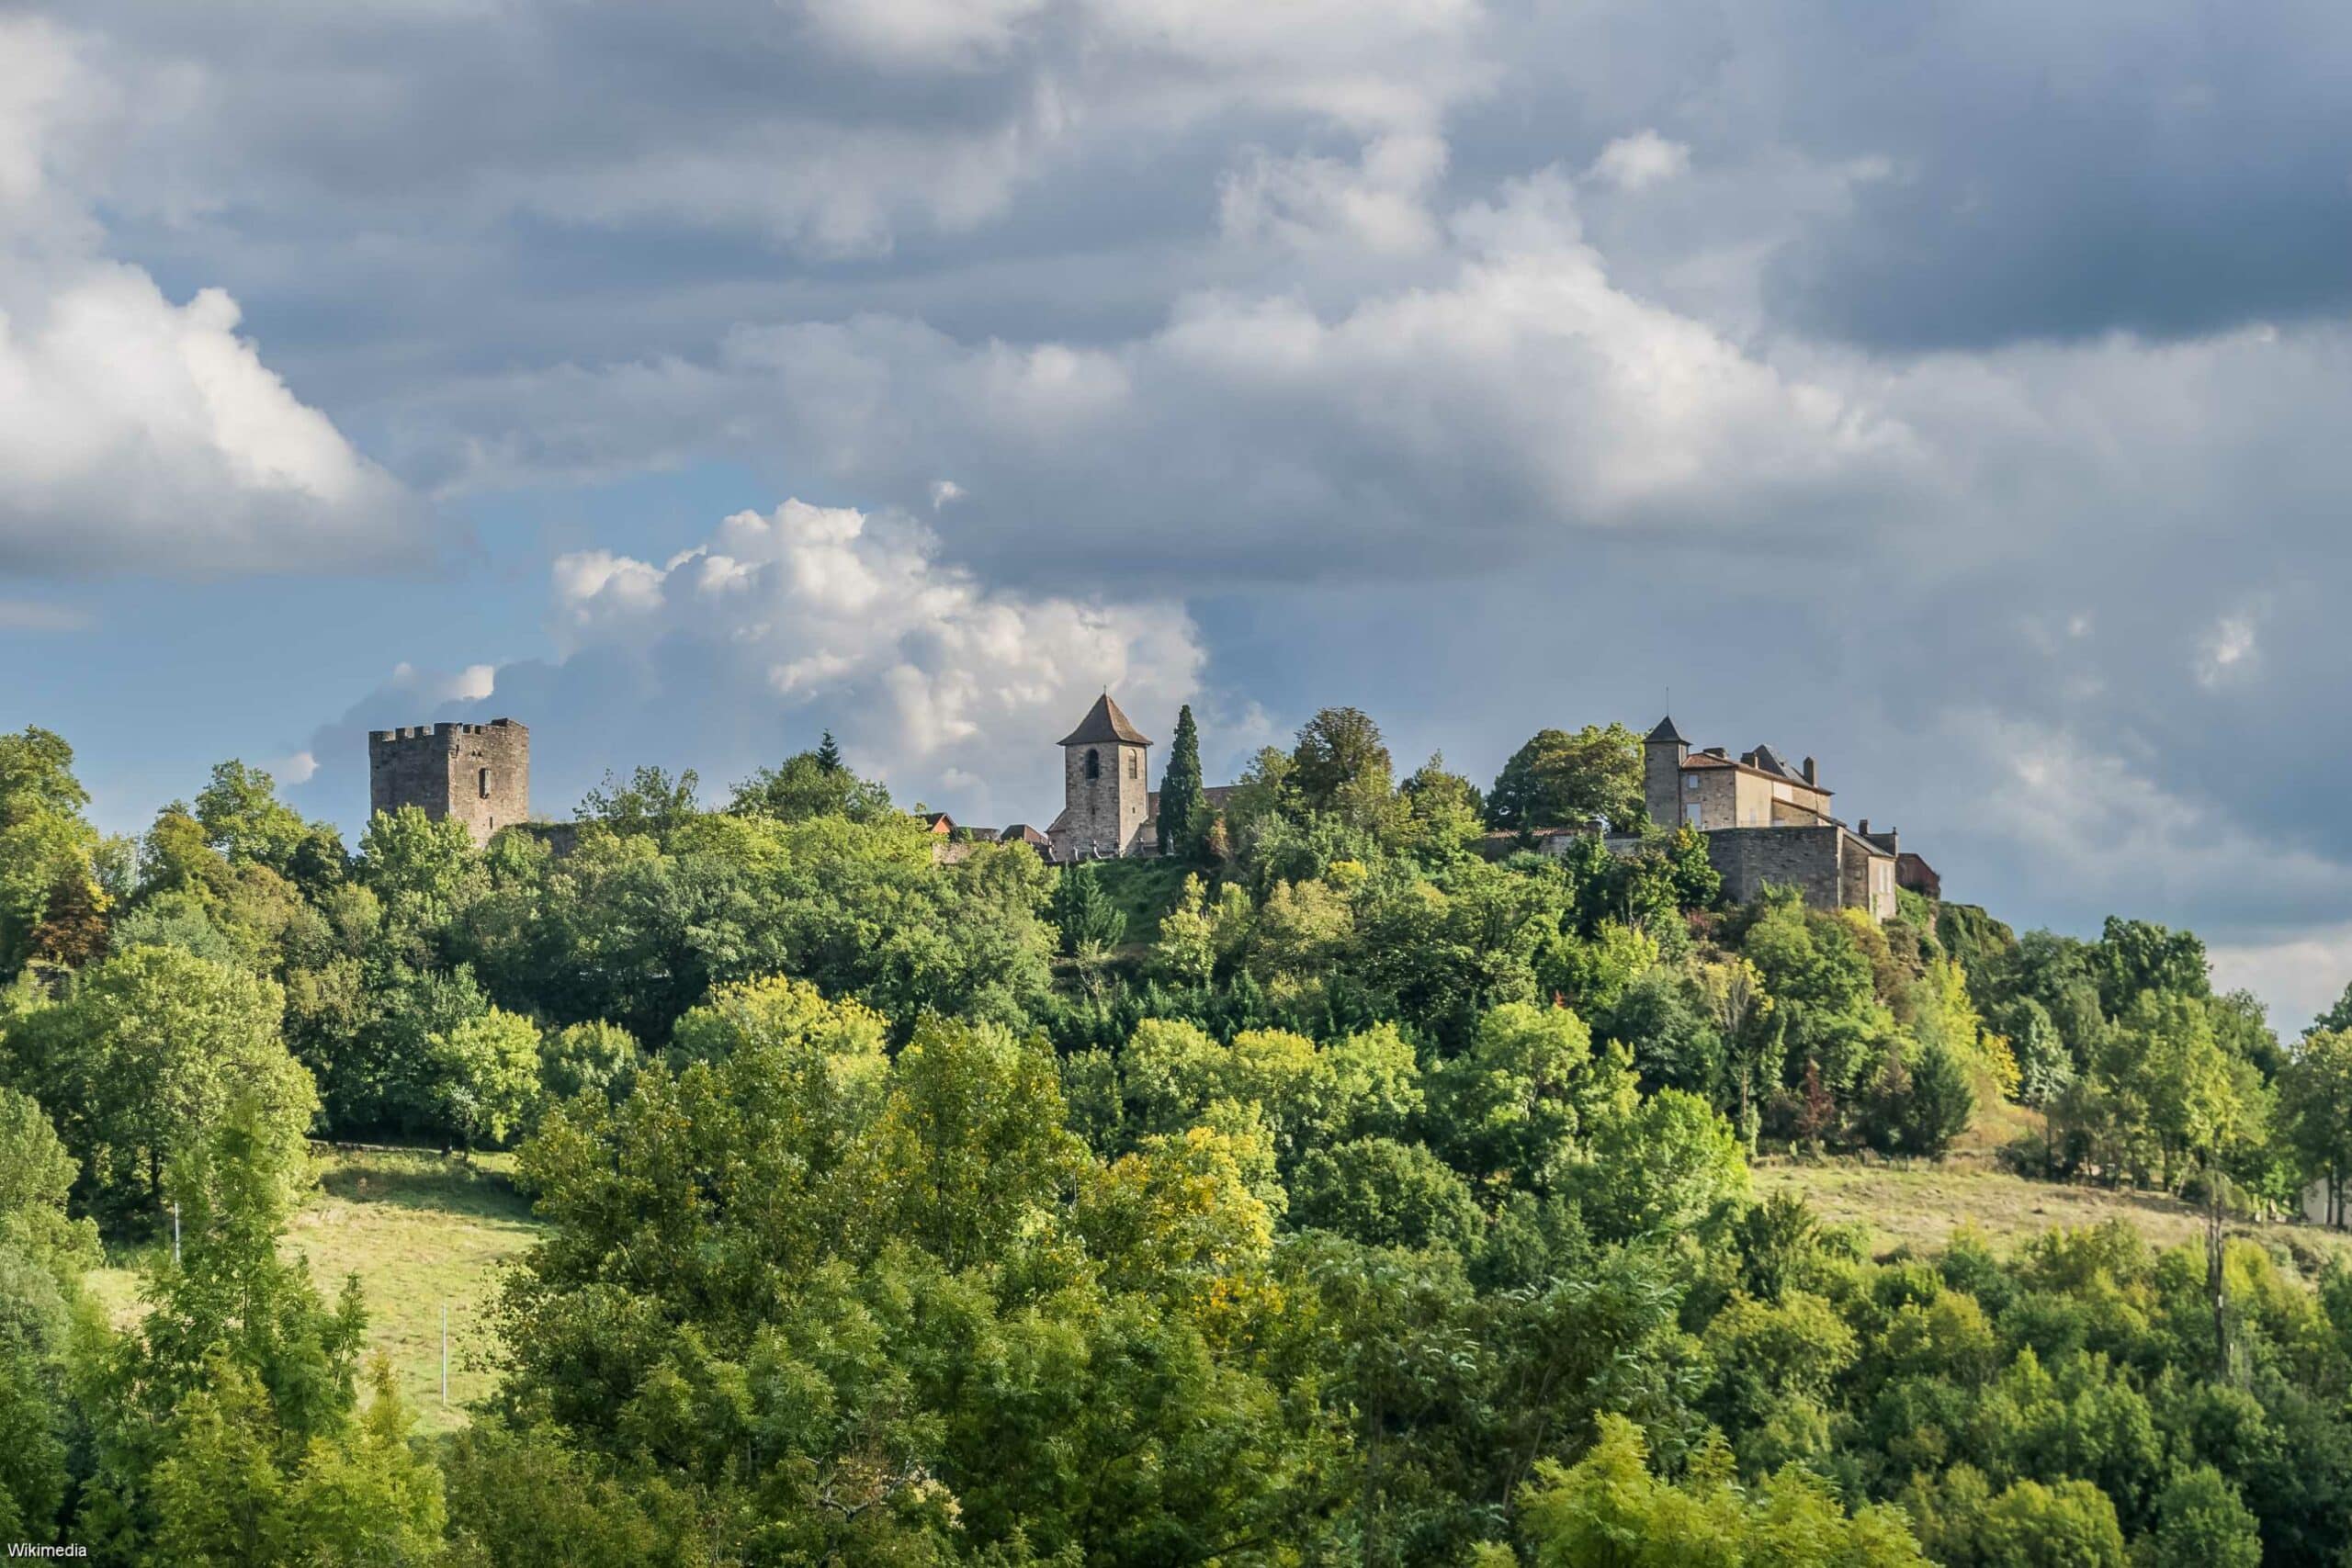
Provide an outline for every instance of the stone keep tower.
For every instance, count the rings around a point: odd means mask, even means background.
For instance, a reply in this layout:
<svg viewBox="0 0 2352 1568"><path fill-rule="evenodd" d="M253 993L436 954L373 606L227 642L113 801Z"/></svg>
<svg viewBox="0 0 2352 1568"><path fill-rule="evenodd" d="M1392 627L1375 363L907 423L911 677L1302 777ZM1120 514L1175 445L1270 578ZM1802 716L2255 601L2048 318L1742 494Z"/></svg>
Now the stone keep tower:
<svg viewBox="0 0 2352 1568"><path fill-rule="evenodd" d="M1105 692L1074 730L1059 743L1065 753L1066 806L1055 848L1062 859L1085 859L1137 852L1139 834L1148 818L1149 791L1148 756L1150 742L1136 729Z"/></svg>
<svg viewBox="0 0 2352 1568"><path fill-rule="evenodd" d="M454 818L465 824L478 846L486 843L495 829L528 819L529 739L526 726L503 716L485 724L439 723L369 733L371 812L393 812L405 806L418 806L433 819Z"/></svg>
<svg viewBox="0 0 2352 1568"><path fill-rule="evenodd" d="M1683 821L1682 770L1690 748L1669 716L1662 718L1644 740L1645 781L1645 805L1652 822L1670 832Z"/></svg>

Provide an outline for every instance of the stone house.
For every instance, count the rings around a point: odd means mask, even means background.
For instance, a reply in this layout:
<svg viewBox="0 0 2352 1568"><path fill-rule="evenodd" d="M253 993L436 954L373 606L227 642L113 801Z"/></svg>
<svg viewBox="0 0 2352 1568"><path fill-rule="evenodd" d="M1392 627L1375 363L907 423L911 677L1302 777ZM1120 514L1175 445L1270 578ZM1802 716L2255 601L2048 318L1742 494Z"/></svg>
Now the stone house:
<svg viewBox="0 0 2352 1568"><path fill-rule="evenodd" d="M1895 877L1898 887L1915 892L1931 900L1941 899L1940 876L1924 858L1913 852L1904 851L1897 854Z"/></svg>
<svg viewBox="0 0 2352 1568"><path fill-rule="evenodd" d="M1693 750L1668 716L1644 739L1645 802L1652 820L1663 826L1688 825L1704 835L1711 863L1723 876L1727 897L1750 902L1768 884L1795 886L1813 908L1860 908L1883 921L1896 910L1896 864L1901 852L1897 832L1871 833L1867 818L1851 829L1830 813L1832 792L1822 784L1814 758L1792 767L1766 745L1734 758L1723 748Z"/></svg>
<svg viewBox="0 0 2352 1568"><path fill-rule="evenodd" d="M999 829L956 825L943 814L936 814L936 820L949 822L949 828L944 831L933 826L932 855L935 864L956 864L969 859L976 848L983 844L1015 844L1029 849L1043 858L1050 858L1050 842L1045 835L1025 823L1016 823Z"/></svg>

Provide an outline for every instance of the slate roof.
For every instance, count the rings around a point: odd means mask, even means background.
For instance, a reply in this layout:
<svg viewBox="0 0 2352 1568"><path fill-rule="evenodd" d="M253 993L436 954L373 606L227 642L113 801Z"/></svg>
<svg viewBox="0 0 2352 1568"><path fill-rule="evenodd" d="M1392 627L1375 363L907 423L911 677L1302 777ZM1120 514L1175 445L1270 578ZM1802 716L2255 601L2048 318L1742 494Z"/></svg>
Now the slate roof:
<svg viewBox="0 0 2352 1568"><path fill-rule="evenodd" d="M1062 747L1112 743L1124 743L1148 746L1153 744L1134 728L1105 691L1074 730L1058 743Z"/></svg>
<svg viewBox="0 0 2352 1568"><path fill-rule="evenodd" d="M1817 784L1807 784L1801 774L1789 770L1774 757L1775 768L1761 767L1748 758L1756 757L1756 752L1736 761L1710 752L1694 751L1686 758L1682 765L1685 772L1714 768L1728 768L1792 784L1824 796L1833 795L1834 792Z"/></svg>
<svg viewBox="0 0 2352 1568"><path fill-rule="evenodd" d="M1663 742L1688 745L1688 741L1679 732L1668 715L1663 718L1645 739L1649 742Z"/></svg>

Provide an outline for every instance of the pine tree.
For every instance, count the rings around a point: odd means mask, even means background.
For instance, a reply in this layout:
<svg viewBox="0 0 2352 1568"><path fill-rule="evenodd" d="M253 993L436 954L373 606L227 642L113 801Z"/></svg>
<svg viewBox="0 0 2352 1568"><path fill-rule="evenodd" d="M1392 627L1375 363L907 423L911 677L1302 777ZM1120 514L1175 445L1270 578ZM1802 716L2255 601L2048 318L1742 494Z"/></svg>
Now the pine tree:
<svg viewBox="0 0 2352 1568"><path fill-rule="evenodd" d="M828 773L836 773L843 770L844 765L841 751L830 730L822 731L820 743L816 754L819 765Z"/></svg>
<svg viewBox="0 0 2352 1568"><path fill-rule="evenodd" d="M1188 705L1182 707L1159 794L1157 832L1160 854L1191 860L1202 858L1209 827L1209 813L1204 792L1196 724Z"/></svg>

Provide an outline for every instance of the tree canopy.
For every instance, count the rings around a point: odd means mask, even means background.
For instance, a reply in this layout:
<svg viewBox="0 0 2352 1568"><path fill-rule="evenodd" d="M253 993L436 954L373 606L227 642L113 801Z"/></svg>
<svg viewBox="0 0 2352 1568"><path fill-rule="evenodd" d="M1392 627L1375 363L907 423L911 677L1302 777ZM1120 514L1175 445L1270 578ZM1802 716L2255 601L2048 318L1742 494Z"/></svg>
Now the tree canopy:
<svg viewBox="0 0 2352 1568"><path fill-rule="evenodd" d="M1486 796L1487 820L1492 827L1519 832L1550 827L1580 827L1604 821L1612 832L1638 831L1645 822L1642 741L1623 724L1586 726L1573 734L1557 728L1542 729L1512 754Z"/></svg>
<svg viewBox="0 0 2352 1568"><path fill-rule="evenodd" d="M1399 782L1372 718L1325 708L1208 808L1189 713L1161 787L1168 859L1053 866L1023 844L940 842L825 741L705 802L692 773L649 766L591 793L569 844L510 829L485 844L413 808L371 818L354 853L235 761L130 844L95 832L63 740L31 729L0 744L0 1535L129 1562L1239 1564L2330 1564L2352 1537L2352 1275L2312 1237L2257 1228L2316 1183L2337 1226L2352 1156L2352 1032L2323 1025L2282 1043L2250 996L2215 993L2195 933L2120 918L2086 940L1911 897L1884 922L1776 888L1733 907L1694 829L1639 821L1639 747L1621 726L1542 731L1483 795L1436 756ZM516 1172L540 1228L497 1289L495 1385L453 1436L424 1441L369 1340L361 1285L316 1280L287 1234L314 1181L308 1136L420 1143ZM2160 1249L2125 1224L1894 1248L1750 1176L1755 1158L1929 1165L1957 1149L2044 1179L2138 1188L2198 1203L2202 1238ZM137 1303L101 1312L86 1283L102 1247L138 1269ZM1522 848L1520 830L1599 820L1611 829Z"/></svg>

